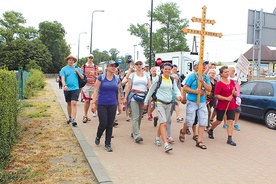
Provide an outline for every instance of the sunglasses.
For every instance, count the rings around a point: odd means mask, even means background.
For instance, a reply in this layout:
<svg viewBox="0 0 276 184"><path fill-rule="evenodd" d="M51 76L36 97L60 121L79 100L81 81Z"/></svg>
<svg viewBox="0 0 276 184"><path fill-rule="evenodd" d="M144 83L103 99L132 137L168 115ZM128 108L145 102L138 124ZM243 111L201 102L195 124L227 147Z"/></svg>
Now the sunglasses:
<svg viewBox="0 0 276 184"><path fill-rule="evenodd" d="M93 59L93 57L89 57L89 59Z"/></svg>
<svg viewBox="0 0 276 184"><path fill-rule="evenodd" d="M114 64L110 64L112 65L108 65L111 67L118 67Z"/></svg>

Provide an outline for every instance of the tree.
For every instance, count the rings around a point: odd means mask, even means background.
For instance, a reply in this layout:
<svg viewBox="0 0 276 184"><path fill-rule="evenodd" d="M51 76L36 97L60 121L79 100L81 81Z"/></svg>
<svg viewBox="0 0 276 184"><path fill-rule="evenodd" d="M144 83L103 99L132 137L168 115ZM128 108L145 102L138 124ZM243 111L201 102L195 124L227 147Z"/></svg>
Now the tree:
<svg viewBox="0 0 276 184"><path fill-rule="evenodd" d="M110 55L111 53L111 58L109 59L116 61L117 61L117 56L120 52L115 48L111 48L109 51Z"/></svg>
<svg viewBox="0 0 276 184"><path fill-rule="evenodd" d="M39 24L39 34L40 32L39 39L43 42L41 43L45 44L52 56L52 68L47 72L52 73L58 73L60 70L65 64L64 60L70 53L70 48L67 44L65 40L65 34L66 34L65 30L62 25L56 21L52 22L51 22L46 21Z"/></svg>
<svg viewBox="0 0 276 184"><path fill-rule="evenodd" d="M153 16L153 23L157 23L154 25L160 25L161 27L156 29L156 32L152 32L152 47L155 53L171 52L182 51L189 51L189 47L187 45L185 35L182 31L182 28L188 27L188 19L181 19L179 16L181 12L178 7L176 3L172 3L167 3L161 4L154 9ZM149 59L149 53L150 45L149 36L149 31L147 28L145 23L141 24L136 24L138 25L131 24L128 30L132 35L136 36L141 38L140 46L143 47L144 53L147 59ZM148 10L147 17L151 18L151 12Z"/></svg>
<svg viewBox="0 0 276 184"><path fill-rule="evenodd" d="M0 30L1 40L0 51L1 55L0 60L0 65L6 67L11 70L17 70L19 65L25 68L32 60L36 61L39 66L45 71L51 66L48 62L51 61L51 58L47 48L41 42L37 40L38 32L35 28L31 27L24 27L23 25L26 21L22 14L14 11L10 11L3 14L4 19L0 19Z"/></svg>

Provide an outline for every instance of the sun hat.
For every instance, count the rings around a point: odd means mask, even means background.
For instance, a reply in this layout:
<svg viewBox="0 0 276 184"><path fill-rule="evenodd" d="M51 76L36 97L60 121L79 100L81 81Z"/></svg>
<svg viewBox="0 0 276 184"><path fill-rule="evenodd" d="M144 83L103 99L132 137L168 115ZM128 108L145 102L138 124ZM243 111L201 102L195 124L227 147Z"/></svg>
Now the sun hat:
<svg viewBox="0 0 276 184"><path fill-rule="evenodd" d="M74 59L74 62L78 61L76 60L78 59L74 56L70 54L70 55L65 58L66 63L69 59Z"/></svg>

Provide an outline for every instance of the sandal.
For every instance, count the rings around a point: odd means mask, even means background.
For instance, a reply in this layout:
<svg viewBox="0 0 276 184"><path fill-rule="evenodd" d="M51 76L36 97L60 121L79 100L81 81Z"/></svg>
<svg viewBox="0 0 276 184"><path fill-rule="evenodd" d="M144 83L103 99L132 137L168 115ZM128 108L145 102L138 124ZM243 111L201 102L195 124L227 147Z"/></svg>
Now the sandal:
<svg viewBox="0 0 276 184"><path fill-rule="evenodd" d="M188 135L191 135L191 133L189 129L189 127L186 131L187 136Z"/></svg>
<svg viewBox="0 0 276 184"><path fill-rule="evenodd" d="M88 117L83 116L83 123L87 123L87 121L89 121Z"/></svg>
<svg viewBox="0 0 276 184"><path fill-rule="evenodd" d="M179 139L182 143L183 142L185 141L185 133L182 132L182 129L180 129L180 132Z"/></svg>
<svg viewBox="0 0 276 184"><path fill-rule="evenodd" d="M198 135L194 135L193 138L194 141L198 141Z"/></svg>
<svg viewBox="0 0 276 184"><path fill-rule="evenodd" d="M198 147L202 149L207 149L206 145L204 145L201 141L196 143L196 147Z"/></svg>

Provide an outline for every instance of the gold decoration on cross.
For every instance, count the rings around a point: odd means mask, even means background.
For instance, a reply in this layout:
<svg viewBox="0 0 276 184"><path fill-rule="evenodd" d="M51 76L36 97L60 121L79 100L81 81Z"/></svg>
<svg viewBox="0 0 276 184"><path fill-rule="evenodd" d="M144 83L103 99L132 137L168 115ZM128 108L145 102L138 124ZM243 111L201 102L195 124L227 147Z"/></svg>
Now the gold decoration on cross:
<svg viewBox="0 0 276 184"><path fill-rule="evenodd" d="M210 24L214 25L216 23L215 20L212 20L206 19L206 11L207 7L203 5L202 10L202 18L200 18L192 17L192 22L200 22L201 24L201 30L196 30L184 28L181 30L185 33L195 34L199 34L200 36L200 52L199 57L198 76L201 77L202 77L203 69L203 64L204 48L205 36L212 36L221 38L223 36L222 33L218 33L205 31L205 24ZM198 94L197 97L197 104L201 103L200 102L200 94ZM201 87L201 83L199 80L198 83L197 89L200 89Z"/></svg>

